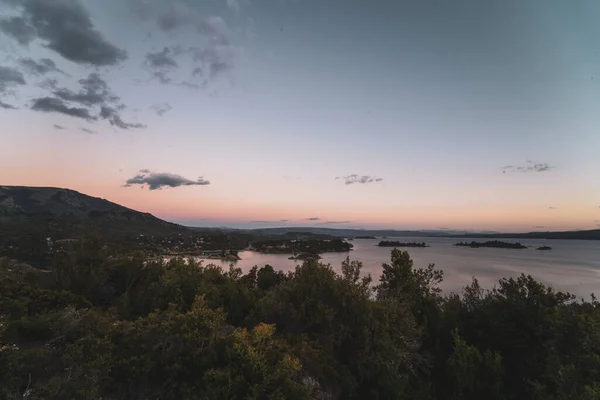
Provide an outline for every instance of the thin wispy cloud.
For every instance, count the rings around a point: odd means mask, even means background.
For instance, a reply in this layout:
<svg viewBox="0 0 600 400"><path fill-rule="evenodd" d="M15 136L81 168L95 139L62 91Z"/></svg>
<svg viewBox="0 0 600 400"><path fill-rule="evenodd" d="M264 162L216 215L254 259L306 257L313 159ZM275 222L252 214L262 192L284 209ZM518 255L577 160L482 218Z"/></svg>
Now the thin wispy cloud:
<svg viewBox="0 0 600 400"><path fill-rule="evenodd" d="M154 111L157 115L162 116L171 110L172 108L170 104L165 102L165 103L158 104L154 104L154 105L149 108Z"/></svg>
<svg viewBox="0 0 600 400"><path fill-rule="evenodd" d="M81 130L81 131L88 134L97 134L97 132L93 130L86 128L83 127L79 129Z"/></svg>
<svg viewBox="0 0 600 400"><path fill-rule="evenodd" d="M19 108L9 104L4 102L0 100L0 108L5 109L15 110Z"/></svg>
<svg viewBox="0 0 600 400"><path fill-rule="evenodd" d="M92 116L87 108L70 107L63 101L61 99L48 97L35 99L31 107L31 110L49 113L57 113L92 121L96 120L96 117Z"/></svg>
<svg viewBox="0 0 600 400"><path fill-rule="evenodd" d="M546 227L542 226L535 226L531 229L543 229Z"/></svg>
<svg viewBox="0 0 600 400"><path fill-rule="evenodd" d="M139 174L129 179L125 182L124 187L130 187L134 185L138 185L143 187L147 187L151 190L157 190L166 187L174 188L182 186L202 186L209 185L210 181L206 180L202 177L201 177L194 181L186 178L180 175L169 173L156 173L152 172L147 169L141 169Z"/></svg>
<svg viewBox="0 0 600 400"><path fill-rule="evenodd" d="M54 124L53 127L58 130L62 130L66 129L66 128L60 125Z"/></svg>
<svg viewBox="0 0 600 400"><path fill-rule="evenodd" d="M42 58L37 61L31 58L23 58L19 60L19 64L28 72L35 75L43 75L52 72L64 73L59 69L58 69L54 61L48 58Z"/></svg>
<svg viewBox="0 0 600 400"><path fill-rule="evenodd" d="M547 163L535 163L531 160L527 160L527 162L523 165L517 165L519 166L511 165L507 165L502 168L503 173L521 173L542 172L546 172L556 168L556 167Z"/></svg>
<svg viewBox="0 0 600 400"><path fill-rule="evenodd" d="M336 177L335 180L343 180L346 185L359 184L366 184L379 182L383 181L383 179L375 176L351 174L351 175L340 177Z"/></svg>
<svg viewBox="0 0 600 400"><path fill-rule="evenodd" d="M309 217L311 218L306 218L306 221L319 221L322 219L318 217Z"/></svg>
<svg viewBox="0 0 600 400"><path fill-rule="evenodd" d="M329 224L347 224L353 222L351 221L326 221L326 222L321 223L326 225Z"/></svg>
<svg viewBox="0 0 600 400"><path fill-rule="evenodd" d="M2 66L0 66L0 93L4 91L9 87L20 85L25 85L26 83L24 75L21 72L14 68Z"/></svg>
<svg viewBox="0 0 600 400"><path fill-rule="evenodd" d="M550 210L555 210L559 208L552 206L551 206L547 208Z"/></svg>

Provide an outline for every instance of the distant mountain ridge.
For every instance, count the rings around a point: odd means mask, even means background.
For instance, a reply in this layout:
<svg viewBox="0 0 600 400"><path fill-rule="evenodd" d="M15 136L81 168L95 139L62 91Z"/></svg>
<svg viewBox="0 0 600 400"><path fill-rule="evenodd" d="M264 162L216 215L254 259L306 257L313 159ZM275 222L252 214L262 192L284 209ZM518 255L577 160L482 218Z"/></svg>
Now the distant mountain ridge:
<svg viewBox="0 0 600 400"><path fill-rule="evenodd" d="M103 199L86 195L70 189L49 187L5 186L0 186L0 234L23 233L42 230L50 234L59 233L62 237L91 230L103 234L157 234L189 231L189 229L176 224L164 221L150 214L137 211Z"/></svg>
<svg viewBox="0 0 600 400"><path fill-rule="evenodd" d="M286 227L282 228L271 228L253 229L245 230L252 233L264 235L284 235L291 232L307 234L322 234L341 237L352 237L369 235L379 237L447 237L461 239L471 238L520 239L553 239L576 240L600 240L600 229L576 231L540 232L516 233L465 232L445 230L436 231L428 230L393 230L345 229L309 227Z"/></svg>

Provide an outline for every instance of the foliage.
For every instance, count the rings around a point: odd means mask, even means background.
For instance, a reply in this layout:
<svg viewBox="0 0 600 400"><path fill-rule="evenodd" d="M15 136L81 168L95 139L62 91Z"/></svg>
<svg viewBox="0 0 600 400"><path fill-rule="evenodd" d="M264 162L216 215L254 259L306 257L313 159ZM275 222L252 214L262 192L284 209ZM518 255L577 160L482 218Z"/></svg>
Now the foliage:
<svg viewBox="0 0 600 400"><path fill-rule="evenodd" d="M176 259L162 263L94 239L86 239L46 256L43 265L48 271L18 268L16 263L0 258L0 399L422 399L498 399L592 400L600 397L600 304L593 296L589 302L552 289L527 276L502 279L494 289L484 292L475 279L460 295L441 293L442 272L433 265L416 269L408 253L394 248L377 284L362 273L362 263L345 259L338 274L332 267L308 260L287 275L270 266L252 268L248 273Z"/></svg>

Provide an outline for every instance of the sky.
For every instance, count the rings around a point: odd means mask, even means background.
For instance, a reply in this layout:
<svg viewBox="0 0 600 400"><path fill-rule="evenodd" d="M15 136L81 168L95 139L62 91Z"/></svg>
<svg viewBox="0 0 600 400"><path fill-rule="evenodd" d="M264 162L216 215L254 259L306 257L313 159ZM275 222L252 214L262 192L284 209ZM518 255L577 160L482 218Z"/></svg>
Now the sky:
<svg viewBox="0 0 600 400"><path fill-rule="evenodd" d="M513 231L594 229L600 227L600 24L600 2L593 0L413 0L0 0L0 185L51 186L69 188L186 225L243 227L308 226L357 228L450 229Z"/></svg>

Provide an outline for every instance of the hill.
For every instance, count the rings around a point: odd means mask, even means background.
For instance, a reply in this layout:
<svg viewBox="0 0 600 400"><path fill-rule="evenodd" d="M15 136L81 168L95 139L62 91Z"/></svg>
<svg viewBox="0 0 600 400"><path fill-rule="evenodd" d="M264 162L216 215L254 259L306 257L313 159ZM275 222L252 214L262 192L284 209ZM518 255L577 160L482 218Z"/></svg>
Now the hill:
<svg viewBox="0 0 600 400"><path fill-rule="evenodd" d="M86 195L73 190L49 187L0 186L0 239L4 236L33 235L38 236L43 235L52 236L56 238L65 238L85 232L93 232L102 236L118 237L133 234L160 235L181 232L191 232L188 228L161 220L150 214L137 211L111 202L107 200Z"/></svg>

